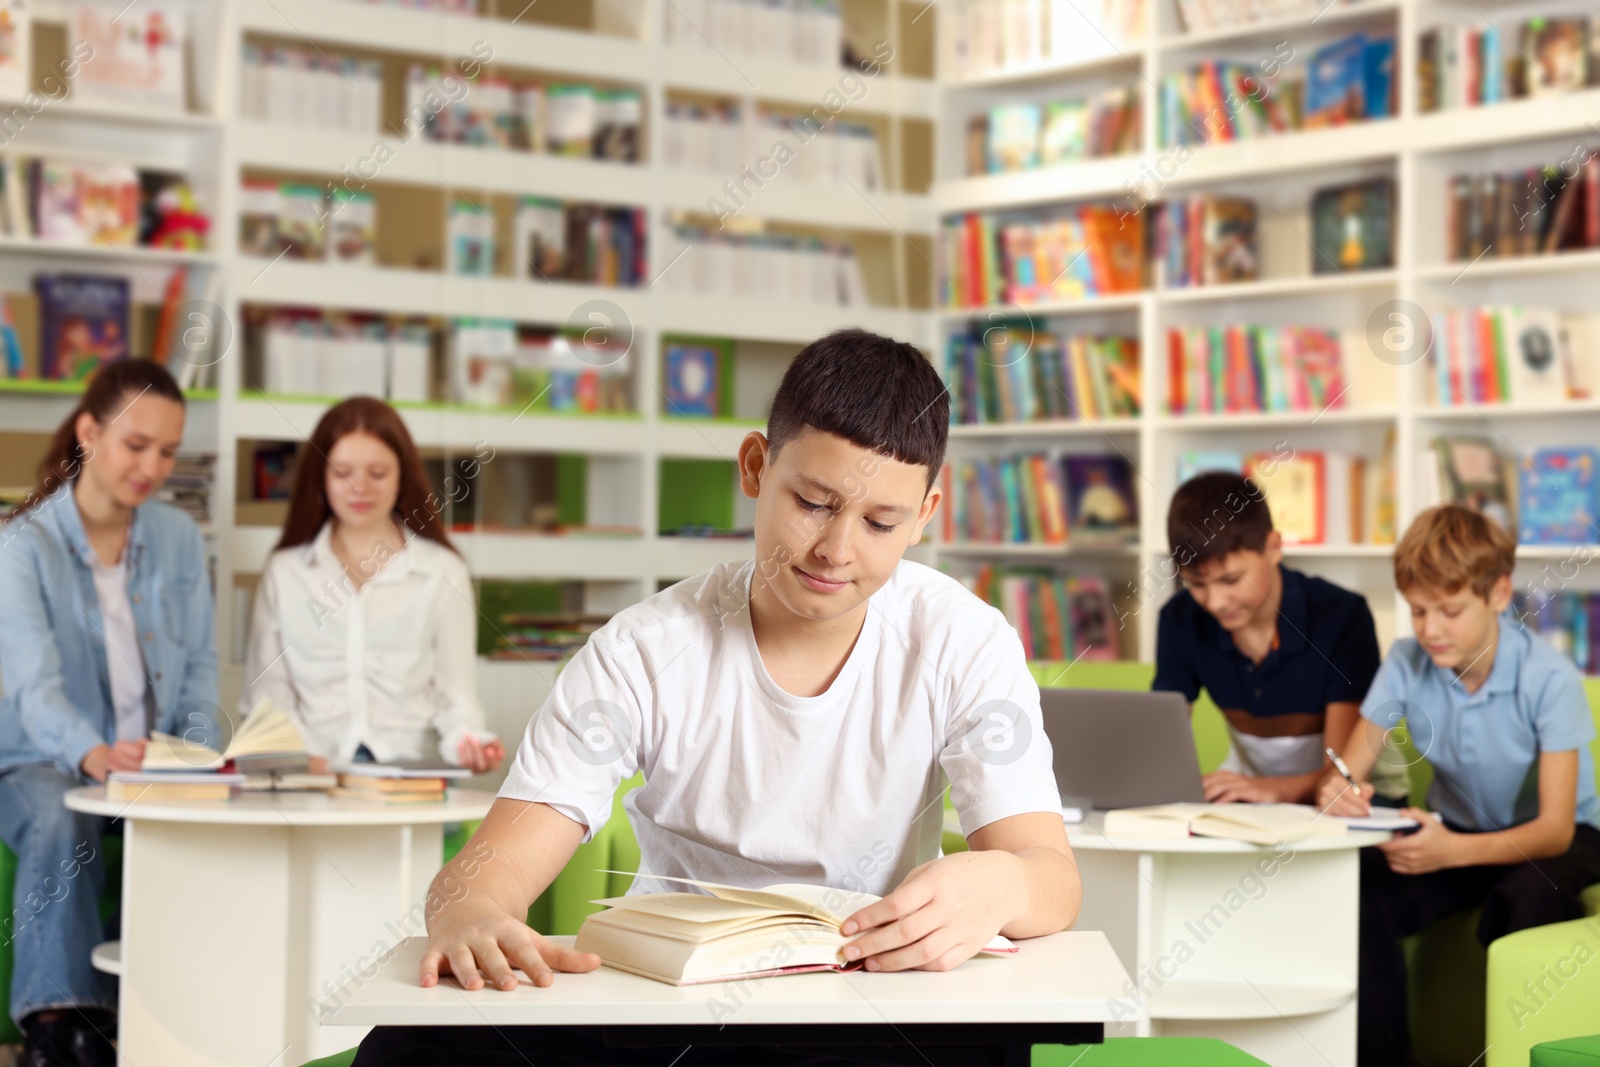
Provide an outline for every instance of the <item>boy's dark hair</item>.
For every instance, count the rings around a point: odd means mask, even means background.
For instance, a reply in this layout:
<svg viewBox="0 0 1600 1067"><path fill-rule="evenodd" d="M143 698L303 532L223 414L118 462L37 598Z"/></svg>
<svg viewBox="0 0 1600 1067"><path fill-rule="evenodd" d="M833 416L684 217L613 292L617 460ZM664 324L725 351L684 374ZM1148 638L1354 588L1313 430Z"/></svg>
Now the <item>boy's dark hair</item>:
<svg viewBox="0 0 1600 1067"><path fill-rule="evenodd" d="M807 427L836 435L858 446L905 463L927 466L927 488L931 488L942 466L948 437L949 405L947 389L938 372L915 346L859 329L841 329L825 336L804 347L786 370L772 404L767 433L770 455L774 456Z"/></svg>
<svg viewBox="0 0 1600 1067"><path fill-rule="evenodd" d="M1180 486L1172 498L1167 519L1168 542L1175 564L1181 572L1239 551L1262 551L1273 528L1270 511L1260 487L1252 480L1238 473L1214 471L1198 474Z"/></svg>

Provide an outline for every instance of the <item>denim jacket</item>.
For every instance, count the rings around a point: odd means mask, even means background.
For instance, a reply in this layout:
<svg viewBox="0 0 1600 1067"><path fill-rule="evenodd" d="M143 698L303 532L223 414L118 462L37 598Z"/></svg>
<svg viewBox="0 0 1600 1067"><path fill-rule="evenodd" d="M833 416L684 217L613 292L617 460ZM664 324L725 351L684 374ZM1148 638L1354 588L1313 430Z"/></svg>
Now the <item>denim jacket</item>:
<svg viewBox="0 0 1600 1067"><path fill-rule="evenodd" d="M69 482L0 530L0 773L25 764L50 762L69 775L80 775L81 760L94 746L115 741L116 724L99 603L89 561L92 553ZM218 668L213 629L213 600L202 534L190 518L166 504L148 502L136 508L126 549L129 599L155 708L153 728L216 747L219 741Z"/></svg>

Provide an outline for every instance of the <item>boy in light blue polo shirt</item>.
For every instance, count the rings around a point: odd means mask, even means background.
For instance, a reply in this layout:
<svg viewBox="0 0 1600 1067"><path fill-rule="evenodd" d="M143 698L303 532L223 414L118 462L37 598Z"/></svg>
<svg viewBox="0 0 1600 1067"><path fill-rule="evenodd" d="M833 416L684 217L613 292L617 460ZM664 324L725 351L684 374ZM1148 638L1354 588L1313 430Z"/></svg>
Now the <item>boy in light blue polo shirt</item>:
<svg viewBox="0 0 1600 1067"><path fill-rule="evenodd" d="M1473 510L1448 505L1420 513L1394 552L1395 583L1410 606L1415 637L1396 641L1361 707L1361 718L1341 754L1362 790L1359 798L1338 775L1323 781L1318 800L1332 814L1363 814L1372 792L1364 781L1388 732L1403 723L1436 773L1427 798L1432 813L1407 808L1422 829L1362 852L1358 1040L1358 1067L1409 1063L1406 965L1400 941L1438 918L1481 904L1477 936L1483 944L1518 930L1583 917L1580 890L1600 880L1600 809L1588 743L1596 734L1579 673L1569 660L1504 612L1510 601L1515 542L1503 529Z"/></svg>

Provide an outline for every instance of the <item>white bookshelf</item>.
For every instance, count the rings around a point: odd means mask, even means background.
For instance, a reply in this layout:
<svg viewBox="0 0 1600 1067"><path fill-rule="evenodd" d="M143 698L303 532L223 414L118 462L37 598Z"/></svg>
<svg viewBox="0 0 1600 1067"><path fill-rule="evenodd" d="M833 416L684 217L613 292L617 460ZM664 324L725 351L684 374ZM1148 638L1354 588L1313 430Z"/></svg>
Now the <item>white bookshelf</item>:
<svg viewBox="0 0 1600 1067"><path fill-rule="evenodd" d="M575 454L586 457L588 522L638 526L640 536L472 532L453 536L476 577L577 583L587 610L614 611L719 561L750 557L750 540L660 536L655 527L662 460L710 460L733 463L743 435L764 425L765 406L789 353L835 327L860 326L933 347L926 264L936 214L931 196L916 189L937 111L930 48L916 44L913 0L846 0L846 36L856 42L889 41L896 56L853 94L844 66L811 66L659 44L666 5L655 0L593 0L591 30L553 24L585 10L580 0L511 20L519 6L484 0L489 17L456 16L346 0L190 0L194 107L183 113L64 100L46 105L0 152L118 161L186 173L213 222L206 253L59 246L0 236L0 282L23 292L38 269L102 270L131 276L136 301L157 302L171 269L222 274L223 308L233 327L232 349L217 367L217 387L192 398L185 446L217 455L212 505L223 707L232 710L243 681L234 585L260 572L279 531L235 512L241 456L253 441L303 441L333 398L262 395L246 387L243 308L285 306L438 317L490 317L559 328L587 301L603 300L626 316L632 328L632 414L589 417L474 409L450 404L396 405L426 456L449 460L487 444L500 456ZM372 182L415 199L531 195L641 207L647 212L650 280L674 266L662 259L662 226L676 212L712 219L706 203L737 175L670 168L663 164L662 139L668 98L729 99L750 115L758 104L805 112L842 90L850 101L838 117L875 126L887 187L875 190L803 183L786 170L766 180L738 214L784 231L855 241L873 303L863 307L825 306L508 277L468 278L435 271L260 259L239 253L237 192L242 177L262 171L321 184L386 141L394 151ZM494 50L489 66L517 77L626 85L641 92L640 163L627 164L283 125L239 116L239 83L245 41L262 40L385 59L391 73L414 61L447 66L484 41ZM737 419L686 420L662 416L661 338L670 333L737 339ZM483 660L478 671L492 727L514 739L554 676L554 664ZM0 388L0 432L49 433L76 401L70 394ZM65 5L47 2L37 5L36 21L58 33L65 25ZM738 500L736 522L749 526L754 505ZM379 209L379 233L396 220Z"/></svg>
<svg viewBox="0 0 1600 1067"><path fill-rule="evenodd" d="M1070 64L1040 64L958 80L940 76L940 131L933 202L940 217L974 211L1024 214L1044 207L1125 200L1136 184L1159 201L1209 191L1257 200L1262 280L1234 285L1113 295L1025 308L937 309L937 361L943 366L945 340L988 315L1027 314L1039 329L1060 333L1126 332L1142 340L1143 414L1136 419L1088 424L984 425L953 430L952 455L997 455L1023 451L1122 452L1134 463L1141 508L1141 537L1128 560L1086 560L1069 551L1003 546L940 546L940 556L954 568L1060 561L1062 571L1107 574L1136 628L1122 650L1147 661L1153 658L1157 611L1178 586L1163 576L1166 507L1176 484L1176 457L1189 449L1268 451L1282 441L1297 449L1341 449L1376 459L1390 433L1396 438L1397 518L1400 532L1423 505L1424 447L1437 434L1479 434L1513 457L1539 446L1590 440L1599 403L1436 406L1429 398L1426 360L1398 368L1373 357L1365 341L1366 318L1384 301L1403 298L1426 309L1509 302L1583 310L1600 278L1600 251L1452 264L1444 261L1445 180L1455 173L1485 173L1563 160L1578 142L1600 148L1600 89L1456 111L1419 114L1415 81L1416 38L1435 24L1488 21L1504 28L1533 15L1588 11L1568 0L1477 7L1427 0L1375 0L1307 9L1309 15L1202 33L1183 34L1174 0L1154 0L1146 38L1108 45L1103 54ZM1359 29L1396 31L1399 114L1376 122L1186 149L1182 163L1156 142L1156 88L1167 74L1210 57L1251 61L1281 41L1292 44L1299 73L1315 48ZM1318 413L1175 416L1166 413L1166 331L1170 325L1301 324L1336 328L1343 339L1349 392L1341 406ZM962 138L968 116L1002 101L1079 98L1120 83L1139 87L1145 120L1141 152L1004 175L966 176ZM1313 189L1386 174L1396 180L1396 261L1392 270L1313 275L1308 202ZM1291 547L1289 564L1361 590L1372 604L1383 646L1410 631L1407 611L1393 591L1390 546L1361 544ZM1586 546L1531 546L1519 551L1518 583L1579 552ZM1590 565L1568 587L1600 588L1600 571ZM1148 178L1164 167L1159 187Z"/></svg>

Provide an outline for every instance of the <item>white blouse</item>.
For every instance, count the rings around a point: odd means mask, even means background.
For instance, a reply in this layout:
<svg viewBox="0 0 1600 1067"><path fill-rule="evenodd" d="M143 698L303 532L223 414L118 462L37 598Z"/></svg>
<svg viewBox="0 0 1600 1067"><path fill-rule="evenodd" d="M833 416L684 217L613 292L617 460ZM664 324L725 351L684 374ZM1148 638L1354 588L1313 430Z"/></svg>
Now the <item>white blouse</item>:
<svg viewBox="0 0 1600 1067"><path fill-rule="evenodd" d="M292 715L312 755L348 761L363 742L379 760L431 757L426 748L436 735L439 757L457 763L457 746L465 736L492 740L476 691L476 599L468 567L453 551L407 530L405 545L355 592L332 546L330 521L311 543L276 551L268 561L257 591L239 711L242 718L265 695Z"/></svg>

